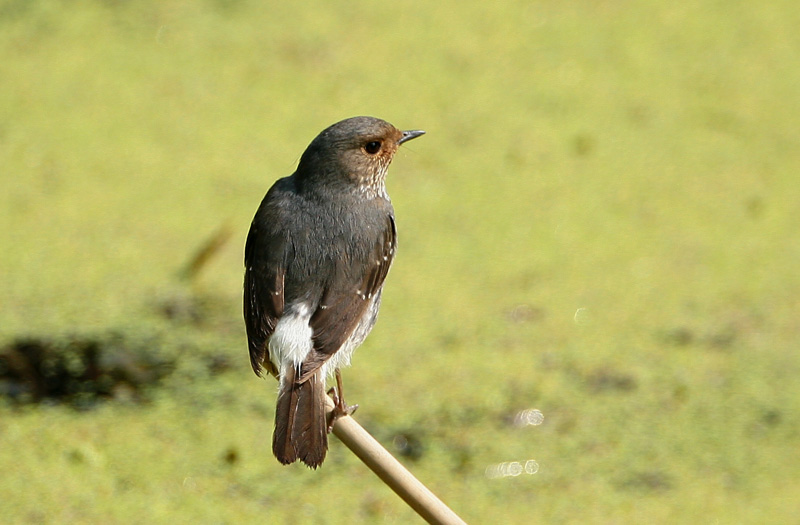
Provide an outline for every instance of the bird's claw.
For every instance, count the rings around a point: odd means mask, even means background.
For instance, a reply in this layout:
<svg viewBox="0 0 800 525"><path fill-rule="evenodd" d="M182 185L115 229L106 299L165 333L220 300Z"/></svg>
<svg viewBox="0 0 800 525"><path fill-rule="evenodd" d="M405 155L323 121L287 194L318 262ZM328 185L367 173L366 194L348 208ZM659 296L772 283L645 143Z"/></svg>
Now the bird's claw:
<svg viewBox="0 0 800 525"><path fill-rule="evenodd" d="M328 417L328 435L333 430L333 426L340 417L349 416L353 414L358 409L358 405L349 405L344 402L344 395L342 395L342 378L337 368L336 373L336 388L331 387L327 394L333 399L333 409Z"/></svg>
<svg viewBox="0 0 800 525"><path fill-rule="evenodd" d="M330 433L337 420L342 417L351 415L358 409L359 405L357 404L351 405L347 405L343 398L337 390L338 389L332 387L328 392L328 394L332 399L334 403L334 407L329 414L327 432Z"/></svg>

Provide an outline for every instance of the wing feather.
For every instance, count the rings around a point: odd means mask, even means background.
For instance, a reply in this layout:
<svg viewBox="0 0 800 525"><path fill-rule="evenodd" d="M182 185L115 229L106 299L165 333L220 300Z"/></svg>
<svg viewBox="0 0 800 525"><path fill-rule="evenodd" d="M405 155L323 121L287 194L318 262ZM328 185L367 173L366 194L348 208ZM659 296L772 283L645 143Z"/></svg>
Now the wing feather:
<svg viewBox="0 0 800 525"><path fill-rule="evenodd" d="M267 243L267 233L259 229L255 219L249 232L245 248L245 268L243 309L252 368L256 374L260 376L263 368L276 377L278 372L268 356L268 341L283 313L285 302L285 247L279 238ZM269 253L265 253L265 246L271 246Z"/></svg>
<svg viewBox="0 0 800 525"><path fill-rule="evenodd" d="M313 331L313 349L303 363L298 381L305 381L342 347L358 326L370 305L374 296L379 293L392 263L397 246L395 222L392 214L387 214L383 230L369 255L367 270L360 278L355 278L336 288L325 288L319 305L309 321Z"/></svg>

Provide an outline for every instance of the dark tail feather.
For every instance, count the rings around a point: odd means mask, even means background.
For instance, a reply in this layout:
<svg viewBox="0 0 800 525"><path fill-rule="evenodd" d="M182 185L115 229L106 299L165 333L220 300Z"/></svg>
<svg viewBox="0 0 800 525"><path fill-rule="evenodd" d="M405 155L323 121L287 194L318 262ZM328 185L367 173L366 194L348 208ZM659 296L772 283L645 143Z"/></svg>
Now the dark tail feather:
<svg viewBox="0 0 800 525"><path fill-rule="evenodd" d="M325 382L320 370L301 384L295 381L297 370L287 366L286 376L277 401L275 428L273 439L273 453L282 464L290 464L298 459L311 468L317 468L324 460L327 449L327 426L325 410Z"/></svg>

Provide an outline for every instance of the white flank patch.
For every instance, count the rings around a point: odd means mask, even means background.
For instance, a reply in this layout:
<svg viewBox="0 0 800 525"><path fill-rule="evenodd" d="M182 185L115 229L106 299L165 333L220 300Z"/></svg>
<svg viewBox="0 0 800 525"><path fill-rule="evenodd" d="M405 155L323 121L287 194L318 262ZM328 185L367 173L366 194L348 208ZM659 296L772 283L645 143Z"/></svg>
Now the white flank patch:
<svg viewBox="0 0 800 525"><path fill-rule="evenodd" d="M355 292L364 300L370 300L369 307L352 334L342 345L337 352L332 355L322 366L322 372L325 377L331 377L337 368L350 366L352 356L356 348L362 344L372 327L379 303L375 304L381 293L367 297L359 291Z"/></svg>
<svg viewBox="0 0 800 525"><path fill-rule="evenodd" d="M322 365L323 377L332 377L336 369L348 366L350 366L351 357L357 345L350 344L350 342L354 338L351 338L343 344L339 351L338 351Z"/></svg>
<svg viewBox="0 0 800 525"><path fill-rule="evenodd" d="M312 338L312 330L309 324L311 314L307 305L303 304L294 305L279 320L269 342L269 348L270 360L279 368L281 380L283 382L284 375L283 370L288 366L299 367L313 347Z"/></svg>

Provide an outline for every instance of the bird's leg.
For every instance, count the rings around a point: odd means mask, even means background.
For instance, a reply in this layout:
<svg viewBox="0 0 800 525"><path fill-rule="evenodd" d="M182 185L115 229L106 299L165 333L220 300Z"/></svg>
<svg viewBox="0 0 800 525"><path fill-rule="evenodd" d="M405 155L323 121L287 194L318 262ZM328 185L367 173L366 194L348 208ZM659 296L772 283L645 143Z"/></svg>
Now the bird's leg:
<svg viewBox="0 0 800 525"><path fill-rule="evenodd" d="M348 406L344 400L343 394L342 381L340 370L336 368L335 373L337 385L335 389L331 388L328 393L333 399L334 403L334 407L330 414L328 425L328 433L330 433L337 419L344 416L348 416L354 413L358 407L357 405Z"/></svg>

